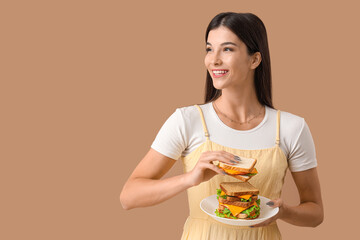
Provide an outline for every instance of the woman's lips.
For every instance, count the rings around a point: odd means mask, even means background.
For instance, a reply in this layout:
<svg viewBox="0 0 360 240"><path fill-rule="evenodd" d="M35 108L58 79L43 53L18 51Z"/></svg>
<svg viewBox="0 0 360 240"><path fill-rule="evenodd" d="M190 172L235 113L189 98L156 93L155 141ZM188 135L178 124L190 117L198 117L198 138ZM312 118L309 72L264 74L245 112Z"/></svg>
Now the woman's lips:
<svg viewBox="0 0 360 240"><path fill-rule="evenodd" d="M227 70L220 70L223 71L227 71L224 73L219 73L215 74L214 71L218 71L219 70L214 70L213 69L212 74L214 78L218 78L223 76L227 74L229 71Z"/></svg>

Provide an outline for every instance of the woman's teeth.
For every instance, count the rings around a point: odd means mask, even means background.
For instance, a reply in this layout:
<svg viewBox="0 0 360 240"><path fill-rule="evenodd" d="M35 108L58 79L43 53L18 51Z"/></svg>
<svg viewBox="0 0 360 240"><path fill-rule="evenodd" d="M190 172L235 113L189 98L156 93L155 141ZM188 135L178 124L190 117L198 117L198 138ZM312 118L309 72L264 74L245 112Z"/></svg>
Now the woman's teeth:
<svg viewBox="0 0 360 240"><path fill-rule="evenodd" d="M217 71L212 71L215 76L220 76L224 75L229 71L227 70L215 70Z"/></svg>

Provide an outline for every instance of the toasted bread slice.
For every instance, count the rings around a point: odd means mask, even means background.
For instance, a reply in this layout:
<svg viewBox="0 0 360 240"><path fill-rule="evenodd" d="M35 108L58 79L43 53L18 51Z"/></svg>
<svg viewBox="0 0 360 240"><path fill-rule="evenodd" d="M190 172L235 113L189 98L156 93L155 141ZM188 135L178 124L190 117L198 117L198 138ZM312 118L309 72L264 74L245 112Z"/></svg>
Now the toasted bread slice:
<svg viewBox="0 0 360 240"><path fill-rule="evenodd" d="M240 180L244 182L246 182L253 176L239 175L234 175L228 174L228 175Z"/></svg>
<svg viewBox="0 0 360 240"><path fill-rule="evenodd" d="M239 198L238 197L237 201L232 201L219 197L219 203L221 203L237 206L247 208L256 200L251 199L253 200L249 202L241 202Z"/></svg>
<svg viewBox="0 0 360 240"><path fill-rule="evenodd" d="M226 170L228 169L223 169L228 175L240 180L243 182L247 182L250 178L256 175L258 173L256 168L254 167L250 173L256 174L255 175L251 175L249 176L245 174L244 175L242 174L232 174L232 171Z"/></svg>
<svg viewBox="0 0 360 240"><path fill-rule="evenodd" d="M257 161L256 159L250 158L240 157L240 161L238 164L232 165L221 162L220 161L218 167L225 169L234 171L234 174L239 173L244 173L242 174L250 173L253 169Z"/></svg>
<svg viewBox="0 0 360 240"><path fill-rule="evenodd" d="M239 201L239 197L227 196L226 200L231 201ZM256 195L252 195L251 198L252 199L251 203L252 203L258 199L258 196Z"/></svg>
<svg viewBox="0 0 360 240"><path fill-rule="evenodd" d="M220 185L221 190L226 193L226 195L235 196L248 195L246 194L257 195L259 194L259 189L256 188L248 182L221 182Z"/></svg>
<svg viewBox="0 0 360 240"><path fill-rule="evenodd" d="M227 204L231 205L236 206L247 208L252 204L250 202L246 202L236 201L236 202L225 200L227 199L219 198L220 205L221 203L226 204Z"/></svg>

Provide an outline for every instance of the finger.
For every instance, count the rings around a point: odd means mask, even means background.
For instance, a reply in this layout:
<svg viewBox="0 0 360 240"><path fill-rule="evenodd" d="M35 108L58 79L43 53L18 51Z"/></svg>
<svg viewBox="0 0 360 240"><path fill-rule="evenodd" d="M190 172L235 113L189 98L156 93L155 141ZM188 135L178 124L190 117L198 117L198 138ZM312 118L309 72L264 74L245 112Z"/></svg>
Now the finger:
<svg viewBox="0 0 360 240"><path fill-rule="evenodd" d="M231 159L235 160L235 156L237 156L229 152L223 150L221 151L220 152L227 156Z"/></svg>
<svg viewBox="0 0 360 240"><path fill-rule="evenodd" d="M231 160L238 160L235 157L235 155L229 152L222 150L220 151L208 151L205 153L210 154L214 154L221 155L225 156Z"/></svg>
<svg viewBox="0 0 360 240"><path fill-rule="evenodd" d="M225 151L221 150L223 151L219 151L222 155L227 157L229 159L234 161L239 162L240 158L237 156L229 152Z"/></svg>
<svg viewBox="0 0 360 240"><path fill-rule="evenodd" d="M222 154L224 153L217 152L216 153L205 155L201 157L201 161L211 163L216 161L220 161L230 165L237 164L237 162L232 159L231 159L226 155Z"/></svg>
<svg viewBox="0 0 360 240"><path fill-rule="evenodd" d="M272 200L266 203L266 205L267 205L274 208L279 207L281 207L283 202L282 203L282 199L275 199L273 200Z"/></svg>
<svg viewBox="0 0 360 240"><path fill-rule="evenodd" d="M224 171L218 167L210 163L205 165L207 166L206 167L210 169L219 174L223 175L227 175L225 171Z"/></svg>
<svg viewBox="0 0 360 240"><path fill-rule="evenodd" d="M237 160L235 160L234 155L230 155L223 151L220 151L216 153L215 152L216 160L219 161L232 165L235 164L237 164L240 162Z"/></svg>

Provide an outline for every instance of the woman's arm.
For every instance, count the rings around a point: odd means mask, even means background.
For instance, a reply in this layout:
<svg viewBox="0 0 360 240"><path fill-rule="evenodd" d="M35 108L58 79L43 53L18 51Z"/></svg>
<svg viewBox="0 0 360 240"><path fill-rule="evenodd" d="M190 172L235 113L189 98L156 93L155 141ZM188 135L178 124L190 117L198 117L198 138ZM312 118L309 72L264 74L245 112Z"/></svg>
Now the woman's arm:
<svg viewBox="0 0 360 240"><path fill-rule="evenodd" d="M313 168L308 170L299 172L292 172L293 179L298 189L299 194L300 198L300 205L291 207L285 205L284 213L281 219L291 224L301 226L315 227L323 222L324 214L321 193L320 185L317 172L317 168Z"/></svg>
<svg viewBox="0 0 360 240"><path fill-rule="evenodd" d="M313 227L317 226L323 222L324 214L322 201L321 194L320 185L317 173L317 168L313 168L311 169L299 172L292 172L292 175L300 196L300 204L297 206L289 206L280 199L277 199L270 201L275 203L272 207L279 207L279 213L275 216L259 224L253 226L256 227L261 227L265 226L269 224L277 219L281 219L291 224L299 226Z"/></svg>
<svg viewBox="0 0 360 240"><path fill-rule="evenodd" d="M127 210L138 207L144 207L154 205L162 202L172 197L191 186L185 174L161 180L158 180L167 173L176 162L175 160L163 155L151 148L135 169L125 184L120 195L120 200L123 208Z"/></svg>
<svg viewBox="0 0 360 240"><path fill-rule="evenodd" d="M208 180L218 173L224 173L221 169L212 164L211 161L221 161L230 164L236 164L230 161L234 159L234 155L223 151L210 151L202 153L196 165L192 171L176 176L164 179L159 179L169 171L176 161L175 160L165 156L151 148L143 159L135 169L125 184L120 195L120 201L124 209L128 210L133 208L150 206L158 204L174 196L190 187L195 186L204 181Z"/></svg>

